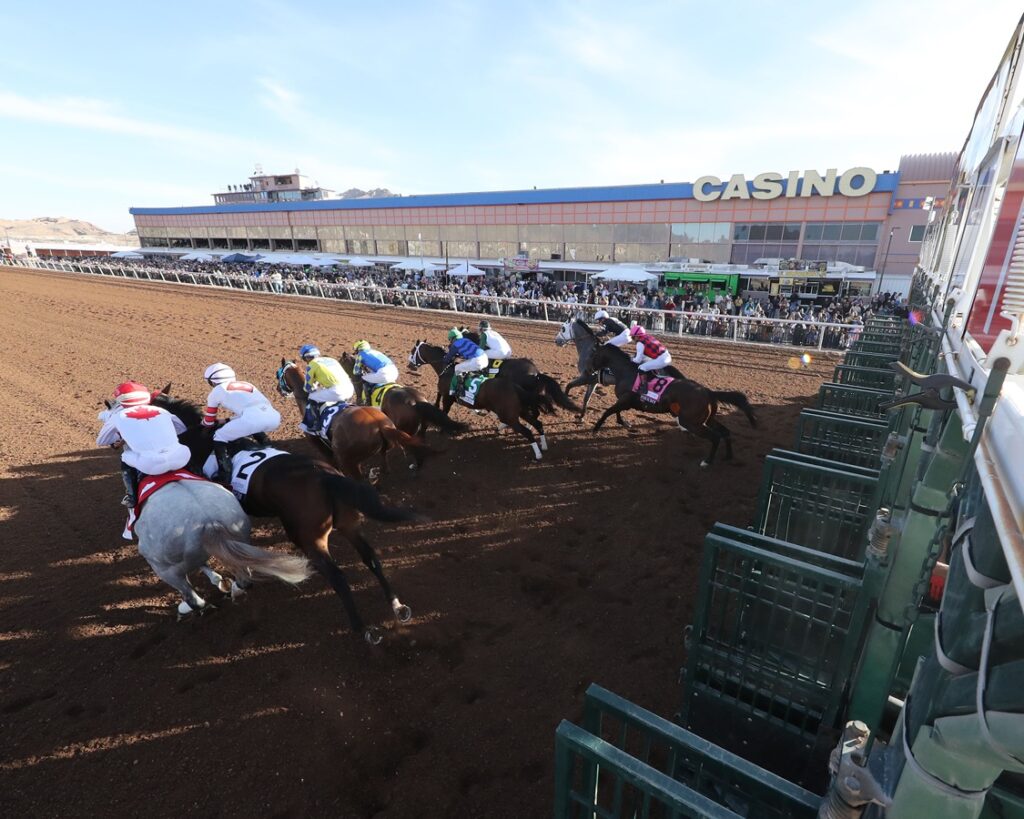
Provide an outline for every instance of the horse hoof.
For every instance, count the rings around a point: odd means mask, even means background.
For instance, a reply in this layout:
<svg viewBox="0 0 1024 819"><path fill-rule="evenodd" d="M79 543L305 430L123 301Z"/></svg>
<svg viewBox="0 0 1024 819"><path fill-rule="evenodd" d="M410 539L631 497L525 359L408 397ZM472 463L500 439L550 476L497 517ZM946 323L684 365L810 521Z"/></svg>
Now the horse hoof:
<svg viewBox="0 0 1024 819"><path fill-rule="evenodd" d="M222 579L218 584L218 590L222 593L227 594L231 592L231 585L226 579Z"/></svg>
<svg viewBox="0 0 1024 819"><path fill-rule="evenodd" d="M408 623L412 618L411 608L406 605L398 603L393 604L394 613L397 619L400 623Z"/></svg>
<svg viewBox="0 0 1024 819"><path fill-rule="evenodd" d="M380 629L375 626L369 626L364 633L364 638L368 644L374 646L379 645L382 641L383 635Z"/></svg>
<svg viewBox="0 0 1024 819"><path fill-rule="evenodd" d="M193 614L194 610L187 602L181 601L177 607L177 618L178 622L188 618Z"/></svg>
<svg viewBox="0 0 1024 819"><path fill-rule="evenodd" d="M230 585L230 592L232 600L235 600L247 593L248 589L239 585L236 581L233 580Z"/></svg>
<svg viewBox="0 0 1024 819"><path fill-rule="evenodd" d="M707 469L710 465L708 461L701 461L700 464L700 468L703 469Z"/></svg>

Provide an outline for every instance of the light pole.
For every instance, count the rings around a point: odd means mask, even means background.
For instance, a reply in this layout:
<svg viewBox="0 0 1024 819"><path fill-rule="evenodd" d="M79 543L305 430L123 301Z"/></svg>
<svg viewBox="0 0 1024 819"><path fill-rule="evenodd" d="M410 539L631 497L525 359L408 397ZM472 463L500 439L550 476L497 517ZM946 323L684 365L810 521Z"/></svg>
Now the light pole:
<svg viewBox="0 0 1024 819"><path fill-rule="evenodd" d="M892 228L891 228L888 239L885 254L884 254L879 275L877 292L879 295L882 291L882 284L886 270L888 257L895 231L901 229L901 228L897 226Z"/></svg>

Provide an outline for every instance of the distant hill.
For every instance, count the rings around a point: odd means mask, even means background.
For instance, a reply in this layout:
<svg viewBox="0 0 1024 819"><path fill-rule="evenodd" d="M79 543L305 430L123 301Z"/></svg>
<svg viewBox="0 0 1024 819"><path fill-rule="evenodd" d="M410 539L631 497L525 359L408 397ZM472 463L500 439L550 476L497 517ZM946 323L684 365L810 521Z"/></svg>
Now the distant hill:
<svg viewBox="0 0 1024 819"><path fill-rule="evenodd" d="M346 199L384 198L393 197L398 195L385 188L378 188L367 191L357 188L353 188L339 194L339 198Z"/></svg>
<svg viewBox="0 0 1024 819"><path fill-rule="evenodd" d="M134 230L124 234L107 231L89 222L63 217L38 217L33 219L23 220L0 219L0 238L5 239L9 236L12 241L47 242L104 243L132 246L138 246L137 234Z"/></svg>

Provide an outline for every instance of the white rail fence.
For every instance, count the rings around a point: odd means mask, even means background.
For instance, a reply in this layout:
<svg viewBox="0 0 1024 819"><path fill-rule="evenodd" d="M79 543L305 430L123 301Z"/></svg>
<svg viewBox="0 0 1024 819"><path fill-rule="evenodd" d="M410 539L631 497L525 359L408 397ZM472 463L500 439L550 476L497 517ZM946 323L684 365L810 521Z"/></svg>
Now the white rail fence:
<svg viewBox="0 0 1024 819"><path fill-rule="evenodd" d="M559 324L576 316L603 309L626 323L636 321L657 333L744 344L783 346L824 351L843 351L860 335L862 325L673 311L491 296L478 296L447 292L357 285L341 282L336 283L286 280L278 283L234 273L162 269L155 267L31 259L15 261L15 265L32 268L140 280L337 300L346 302L441 312L471 314Z"/></svg>

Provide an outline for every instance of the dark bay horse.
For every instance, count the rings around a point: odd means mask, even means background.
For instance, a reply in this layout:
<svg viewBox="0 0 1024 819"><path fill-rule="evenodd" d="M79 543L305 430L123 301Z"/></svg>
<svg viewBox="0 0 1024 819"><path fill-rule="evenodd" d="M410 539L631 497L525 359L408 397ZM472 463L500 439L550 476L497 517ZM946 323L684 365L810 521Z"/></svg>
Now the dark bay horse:
<svg viewBox="0 0 1024 819"><path fill-rule="evenodd" d="M392 446L401 447L414 456L414 467L419 468L427 456L437 453L420 439L402 431L379 409L352 405L338 411L330 427L331 444L329 451L343 474L360 480L363 476L361 464L378 453L382 454L382 472L388 473L387 450ZM304 417L307 401L304 373L295 363L282 358L281 366L276 375L279 391L283 396L292 395L299 409L300 417ZM324 449L329 449L320 437L307 433L308 437L313 439Z"/></svg>
<svg viewBox="0 0 1024 819"><path fill-rule="evenodd" d="M597 345L603 343L590 326L581 318L577 317L563 323L559 332L555 338L555 344L560 347L571 342L575 345L578 357L577 368L580 375L566 385L565 392L568 396L576 386L586 386L581 418L585 413L595 388L599 384L603 386L612 386L616 383L614 376L607 368L596 371L587 368L591 353ZM663 369L669 375L675 378L685 378L674 366L670 365ZM616 413L616 422L627 428L631 425L622 418L620 413Z"/></svg>
<svg viewBox="0 0 1024 819"><path fill-rule="evenodd" d="M396 385L386 392L380 406L381 411L403 432L424 438L428 425L434 425L442 431L453 434L468 430L468 425L454 420L442 412L434 405L424 401L420 393L412 386ZM348 374L352 378L355 359L346 352L341 355L339 361ZM374 389L373 385L366 385Z"/></svg>
<svg viewBox="0 0 1024 819"><path fill-rule="evenodd" d="M510 379L536 398L541 409L546 412L554 412L556 406L576 412L582 411L569 398L555 379L539 370L530 358L510 358L501 361L494 377ZM462 327L462 335L479 345L480 334Z"/></svg>
<svg viewBox="0 0 1024 819"><path fill-rule="evenodd" d="M542 458L542 451L548 448L543 426L539 418L540 411L537 399L509 379L489 378L481 384L476 393L474 402L470 403L460 397L458 402L475 410L484 410L493 412L502 424L509 427L526 439L532 448L536 461ZM409 355L409 365L414 370L421 366L431 366L438 375L438 393L442 401L442 411L447 415L456 399L449 394L449 386L454 370L453 364L444 365L445 349L418 340ZM520 419L539 433L539 443L533 434Z"/></svg>
<svg viewBox="0 0 1024 819"><path fill-rule="evenodd" d="M648 403L632 390L639 370L624 351L609 345L598 345L593 349L587 366L596 372L608 367L615 380L616 402L602 414L594 428L596 433L611 414L628 409L640 410L655 413L669 413L674 416L679 427L711 441L710 455L699 464L705 469L712 463L720 442L724 440L726 447L726 459L733 458L730 431L715 418L719 402L737 407L745 414L752 427L756 427L756 417L745 395L737 391L712 391L700 384L685 378L676 378L664 389L657 403Z"/></svg>
<svg viewBox="0 0 1024 819"><path fill-rule="evenodd" d="M331 467L303 455L286 454L267 459L256 459L260 452L252 452L254 461L244 506L246 512L254 517L279 517L289 539L307 556L314 567L329 583L341 600L354 632L373 644L380 643L382 635L378 627L365 625L356 607L345 575L330 554L329 539L332 530L336 530L354 547L380 584L397 620L404 623L411 619L411 610L398 599L385 576L378 556L360 532L362 516L381 521L397 523L418 520L418 515L410 510L384 506L374 487L345 477ZM203 427L201 411L188 401L171 397L165 392L154 396L153 403L177 416L188 429L178 438L193 454L187 469L199 475L212 451L212 428ZM256 448L255 444L246 441L239 449Z"/></svg>

